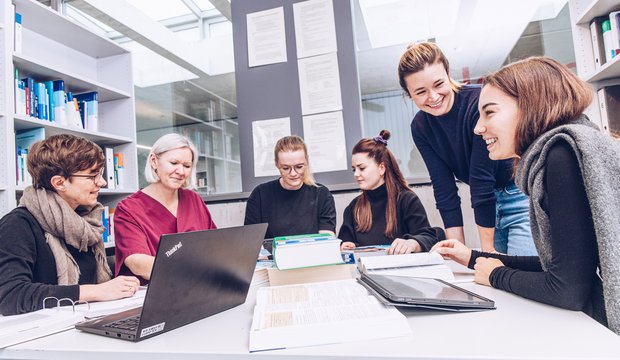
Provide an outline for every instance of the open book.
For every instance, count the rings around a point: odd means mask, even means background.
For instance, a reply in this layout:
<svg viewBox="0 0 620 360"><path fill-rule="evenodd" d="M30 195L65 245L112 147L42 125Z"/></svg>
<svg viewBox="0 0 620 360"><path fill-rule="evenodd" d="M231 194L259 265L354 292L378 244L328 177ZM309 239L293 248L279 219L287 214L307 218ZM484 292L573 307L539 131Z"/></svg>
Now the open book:
<svg viewBox="0 0 620 360"><path fill-rule="evenodd" d="M412 335L406 317L393 307L384 305L373 296L361 285L354 280L341 280L307 284L270 287L260 288L257 293L257 300L250 332L249 345L250 352L357 341L362 341Z"/></svg>
<svg viewBox="0 0 620 360"><path fill-rule="evenodd" d="M361 271L369 274L427 278L434 278L449 281L453 280L454 276L450 268L445 264L444 260L440 254L434 252L430 253L417 253L397 255L389 255L365 257L360 257L359 262Z"/></svg>

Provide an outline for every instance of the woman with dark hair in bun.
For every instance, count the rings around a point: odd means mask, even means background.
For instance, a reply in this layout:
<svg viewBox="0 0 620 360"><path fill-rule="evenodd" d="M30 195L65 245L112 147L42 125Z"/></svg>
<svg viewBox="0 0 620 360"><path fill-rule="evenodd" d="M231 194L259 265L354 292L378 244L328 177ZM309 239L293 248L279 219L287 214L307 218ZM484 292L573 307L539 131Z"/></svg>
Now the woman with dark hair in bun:
<svg viewBox="0 0 620 360"><path fill-rule="evenodd" d="M352 149L352 170L362 194L355 198L344 211L343 222L339 232L339 237L343 242L341 246L344 249L353 249L358 246L377 245L391 245L387 254L400 254L429 251L433 245L443 238L442 233L429 225L426 212L420 200L409 187L401 172L394 156L387 146L390 132L383 129L377 137L361 139Z"/></svg>

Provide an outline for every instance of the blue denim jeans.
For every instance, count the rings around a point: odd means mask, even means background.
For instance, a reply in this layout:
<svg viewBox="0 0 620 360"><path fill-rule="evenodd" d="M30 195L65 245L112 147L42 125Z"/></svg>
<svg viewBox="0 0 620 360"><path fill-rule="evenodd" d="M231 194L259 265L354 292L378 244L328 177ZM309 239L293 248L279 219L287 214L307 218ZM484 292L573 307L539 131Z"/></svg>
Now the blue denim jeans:
<svg viewBox="0 0 620 360"><path fill-rule="evenodd" d="M527 196L521 192L515 184L511 183L507 187L495 190L496 200L496 220L494 238L494 246L496 251L504 254L525 256L532 255L538 255L532 238L529 217L529 200Z"/></svg>

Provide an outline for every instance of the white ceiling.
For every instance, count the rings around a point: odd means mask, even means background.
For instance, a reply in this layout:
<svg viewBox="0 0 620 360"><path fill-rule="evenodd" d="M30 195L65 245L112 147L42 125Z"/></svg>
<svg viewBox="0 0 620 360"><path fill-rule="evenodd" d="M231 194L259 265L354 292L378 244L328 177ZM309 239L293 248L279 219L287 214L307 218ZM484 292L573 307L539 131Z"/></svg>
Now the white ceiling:
<svg viewBox="0 0 620 360"><path fill-rule="evenodd" d="M556 17L567 1L563 0L354 0L355 26L358 50L358 64L362 94L376 93L399 88L396 72L398 60L409 42L423 40L434 39L442 49L451 63L452 76L460 80L466 74L475 79L501 66L531 21L542 20ZM88 22L135 51L136 84L146 86L195 78L194 74L170 61L161 55L135 43L127 43L127 38L122 38L106 24L69 13L82 22ZM189 41L192 47L212 57L217 63L211 62L204 73L210 74L198 80L204 87L230 101L235 102L232 44L232 34L225 34L216 39L184 39L180 37L180 41ZM229 12L231 7L226 0L169 0L163 1L141 0L123 0L142 11L154 21L159 21L169 29L173 29L175 22L184 21L184 30L192 26L192 16L217 13L213 4ZM149 43L157 43L157 39L150 39Z"/></svg>

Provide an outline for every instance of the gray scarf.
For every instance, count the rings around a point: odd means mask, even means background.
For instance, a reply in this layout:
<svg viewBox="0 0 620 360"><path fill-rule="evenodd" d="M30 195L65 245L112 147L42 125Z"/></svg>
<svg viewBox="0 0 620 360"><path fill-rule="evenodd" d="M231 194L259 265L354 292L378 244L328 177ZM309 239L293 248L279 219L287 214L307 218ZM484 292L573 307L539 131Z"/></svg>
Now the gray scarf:
<svg viewBox="0 0 620 360"><path fill-rule="evenodd" d="M94 253L97 264L97 283L101 283L111 279L111 272L106 260L105 251L102 239L104 229L102 225L101 216L104 207L99 203L92 207L79 206L76 210L71 208L67 202L54 192L43 189L35 189L30 186L25 189L20 200L20 206L24 206L35 218L44 230L47 243L51 250L55 260L58 280L58 285L74 285L78 284L80 273L78 265L66 247L66 245L72 246L82 252L90 251Z"/></svg>
<svg viewBox="0 0 620 360"><path fill-rule="evenodd" d="M609 136L601 132L583 115L571 123L548 131L531 144L519 162L515 182L530 198L530 218L532 233L540 258L543 269L547 269L551 262L552 256L549 216L540 206L544 193L544 176L546 159L549 149L560 139L567 141L575 151L581 171L585 188L592 214L597 240L606 311L609 328L620 335L620 185L620 143L612 140Z"/></svg>

